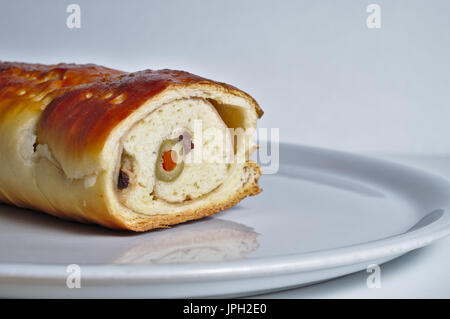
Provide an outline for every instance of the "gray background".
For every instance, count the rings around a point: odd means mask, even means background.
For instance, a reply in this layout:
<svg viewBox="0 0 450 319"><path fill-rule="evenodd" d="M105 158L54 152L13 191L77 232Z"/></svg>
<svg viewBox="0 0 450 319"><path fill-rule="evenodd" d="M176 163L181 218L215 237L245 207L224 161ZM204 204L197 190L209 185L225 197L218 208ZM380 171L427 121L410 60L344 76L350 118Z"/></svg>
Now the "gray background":
<svg viewBox="0 0 450 319"><path fill-rule="evenodd" d="M92 62L130 71L148 68L167 68L184 69L203 76L230 83L248 92L258 100L265 111L260 127L279 127L281 140L297 143L354 151L443 154L450 152L450 92L449 88L450 66L450 1L287 1L204 0L176 1L23 1L14 1L1 1L0 22L0 59L43 63L70 62ZM71 3L79 3L82 13L82 29L67 29L66 24L66 6ZM381 4L382 29L367 29L366 24L366 6L371 3Z"/></svg>

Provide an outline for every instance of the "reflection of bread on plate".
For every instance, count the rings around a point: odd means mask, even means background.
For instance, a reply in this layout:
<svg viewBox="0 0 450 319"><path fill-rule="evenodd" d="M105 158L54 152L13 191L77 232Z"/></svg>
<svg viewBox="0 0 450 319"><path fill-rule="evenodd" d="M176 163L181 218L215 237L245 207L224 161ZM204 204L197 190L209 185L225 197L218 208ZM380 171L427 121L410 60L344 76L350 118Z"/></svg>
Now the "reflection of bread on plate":
<svg viewBox="0 0 450 319"><path fill-rule="evenodd" d="M38 209L59 217L86 222L94 222L108 227L138 231L164 227L213 214L237 204L243 198L260 192L257 181L261 173L258 165L248 160L256 147L251 136L233 136L229 128L254 129L262 111L252 97L234 87L202 78L186 72L167 70L127 73L93 65L76 65L72 64L44 65L0 62L0 201L23 207Z"/></svg>
<svg viewBox="0 0 450 319"><path fill-rule="evenodd" d="M166 231L149 234L149 238L142 240L114 261L114 263L141 264L195 263L232 260L236 260L241 259L259 247L257 240L258 234L251 228L234 222L217 219L213 219L200 222L183 225Z"/></svg>

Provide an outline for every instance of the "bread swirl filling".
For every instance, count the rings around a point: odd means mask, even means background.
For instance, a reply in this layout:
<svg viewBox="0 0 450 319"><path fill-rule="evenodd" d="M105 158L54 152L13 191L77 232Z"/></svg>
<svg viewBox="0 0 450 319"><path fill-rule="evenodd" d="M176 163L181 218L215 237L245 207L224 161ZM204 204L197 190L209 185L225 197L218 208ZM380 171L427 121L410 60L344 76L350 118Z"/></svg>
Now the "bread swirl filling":
<svg viewBox="0 0 450 319"><path fill-rule="evenodd" d="M234 149L231 134L215 107L208 100L197 98L177 100L163 105L135 124L123 139L123 148L117 186L121 203L137 212L145 213L159 205L176 204L194 200L215 190L225 181L229 173Z"/></svg>

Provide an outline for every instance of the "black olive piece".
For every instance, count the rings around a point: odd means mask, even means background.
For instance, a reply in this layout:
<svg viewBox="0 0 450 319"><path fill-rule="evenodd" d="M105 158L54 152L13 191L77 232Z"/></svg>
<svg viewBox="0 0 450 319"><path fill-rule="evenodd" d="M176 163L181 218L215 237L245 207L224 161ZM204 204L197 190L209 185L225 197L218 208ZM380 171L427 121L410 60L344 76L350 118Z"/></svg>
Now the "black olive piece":
<svg viewBox="0 0 450 319"><path fill-rule="evenodd" d="M117 186L119 190L121 190L128 187L129 183L129 177L126 173L121 170L120 170L118 178L118 182Z"/></svg>

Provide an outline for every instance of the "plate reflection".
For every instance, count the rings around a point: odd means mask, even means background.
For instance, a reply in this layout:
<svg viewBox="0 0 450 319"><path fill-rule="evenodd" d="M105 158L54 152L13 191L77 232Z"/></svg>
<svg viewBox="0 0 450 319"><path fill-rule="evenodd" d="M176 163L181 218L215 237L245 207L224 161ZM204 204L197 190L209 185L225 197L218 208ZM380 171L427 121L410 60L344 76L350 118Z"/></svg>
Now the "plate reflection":
<svg viewBox="0 0 450 319"><path fill-rule="evenodd" d="M151 234L148 238L132 247L113 262L123 264L164 264L213 262L243 259L247 255L256 250L259 246L257 239L259 235L251 228L235 222L218 219L208 219L208 220L181 225L168 230L162 230Z"/></svg>

